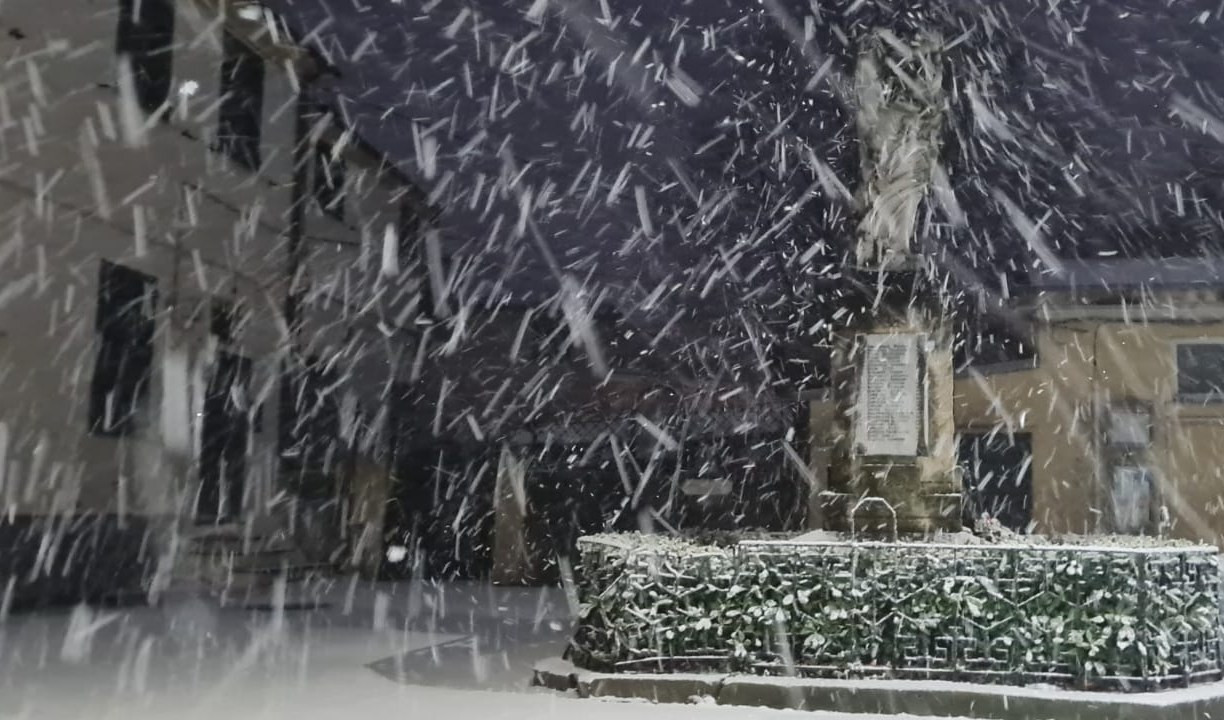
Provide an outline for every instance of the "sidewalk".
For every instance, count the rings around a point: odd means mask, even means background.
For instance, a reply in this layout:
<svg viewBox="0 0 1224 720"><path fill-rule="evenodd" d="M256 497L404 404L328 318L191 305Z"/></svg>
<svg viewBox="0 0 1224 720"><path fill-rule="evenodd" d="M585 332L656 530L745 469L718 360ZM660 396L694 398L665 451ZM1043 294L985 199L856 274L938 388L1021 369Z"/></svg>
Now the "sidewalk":
<svg viewBox="0 0 1224 720"><path fill-rule="evenodd" d="M563 595L555 589L499 589L473 582L428 587L405 584L333 588L330 607L313 611L265 612L223 609L195 597L168 598L160 607L88 610L76 609L11 616L0 625L0 720L74 720L78 718L126 720L233 720L262 719L310 720L390 717L432 720L532 720L563 719L706 720L738 718L781 720L794 714L759 709L589 701L528 687L533 659L559 653L568 616ZM825 719L866 717L815 714Z"/></svg>

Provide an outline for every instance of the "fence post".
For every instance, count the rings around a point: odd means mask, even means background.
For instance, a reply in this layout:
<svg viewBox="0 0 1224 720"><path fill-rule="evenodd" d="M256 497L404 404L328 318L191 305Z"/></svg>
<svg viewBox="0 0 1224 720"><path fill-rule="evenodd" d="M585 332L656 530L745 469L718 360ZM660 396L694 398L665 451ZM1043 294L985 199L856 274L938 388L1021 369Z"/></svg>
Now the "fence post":
<svg viewBox="0 0 1224 720"><path fill-rule="evenodd" d="M857 541L857 529L855 519L858 511L866 504L870 504L874 503L883 504L889 513L891 520L891 538L893 542L898 542L898 528L896 511L890 503L882 497L874 496L863 496L851 509L849 515L851 536L853 541Z"/></svg>

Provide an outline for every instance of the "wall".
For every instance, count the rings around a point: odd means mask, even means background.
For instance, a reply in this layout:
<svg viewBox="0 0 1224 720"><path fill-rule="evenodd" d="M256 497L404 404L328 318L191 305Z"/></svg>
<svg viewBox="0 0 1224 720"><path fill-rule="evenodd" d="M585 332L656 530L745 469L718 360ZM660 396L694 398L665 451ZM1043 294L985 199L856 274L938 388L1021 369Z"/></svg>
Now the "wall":
<svg viewBox="0 0 1224 720"><path fill-rule="evenodd" d="M6 479L6 506L19 512L64 512L85 508L116 512L169 513L185 489L159 452L162 387L156 372L143 431L122 440L86 433L89 386L96 348L94 322L99 262L105 258L152 275L158 282L159 306L175 309L160 316L159 346L180 350L189 376L198 375L208 350L197 305L210 294L235 295L251 302L255 324L242 339L243 353L264 356L275 346L266 305L276 293L269 283L278 264L266 249L277 246L276 207L263 214L263 221L244 226L252 211L248 199L259 181L246 172L227 167L209 152L205 141L219 84L216 25L207 33L204 17L185 12L176 24L176 73L200 85L185 119L162 125L125 124L125 108L116 89L113 49L118 7L95 2L16 3L5 7L6 45L27 62L6 64L2 83L16 117L0 131L9 172L0 188L10 252L0 266L9 301L0 310L5 380L0 388L6 423L12 428L5 460L13 470ZM270 79L266 102L270 113L288 95ZM138 127L138 146L124 140L124 128ZM282 127L274 123L266 131L273 146ZM283 167L272 159L269 178L283 176ZM259 194L283 205L285 191ZM192 68L210 69L192 78Z"/></svg>
<svg viewBox="0 0 1224 720"><path fill-rule="evenodd" d="M986 375L973 371L956 381L955 414L958 431L1031 432L1033 445L1033 518L1038 532L1086 532L1094 527L1095 517L1088 512L1094 501L1092 484L1094 476L1089 389L1092 375L1091 339L1075 334L1041 334L1037 345L1041 365L1039 369Z"/></svg>
<svg viewBox="0 0 1224 720"><path fill-rule="evenodd" d="M807 512L807 528L817 529L825 527L820 495L828 486L828 473L833 454L833 433L829 432L834 426L836 412L834 403L829 398L822 398L811 402L809 422L811 440L807 459L811 477L805 479L810 485Z"/></svg>
<svg viewBox="0 0 1224 720"><path fill-rule="evenodd" d="M957 381L957 424L962 430L1000 427L1033 433L1034 518L1038 531L1077 532L1108 526L1109 498L1103 482L1098 486L1096 445L1093 441L1093 387L1097 388L1102 406L1135 401L1150 405L1153 419L1152 440L1145 459L1156 472L1159 493L1170 514L1170 535L1218 542L1224 530L1224 503L1220 500L1224 465L1224 405L1186 406L1177 402L1175 347L1179 340L1224 338L1224 323L1199 322L1195 324L1079 321L1044 325L1038 335L1039 368L1028 371L962 378Z"/></svg>
<svg viewBox="0 0 1224 720"><path fill-rule="evenodd" d="M37 514L91 511L167 515L190 505L194 473L190 461L199 441L195 419L217 344L208 331L208 300L213 296L242 301L250 319L231 349L255 360L255 393L265 402L261 432L253 433L248 485L257 500L274 494L277 369L287 344L283 308L296 98L294 82L279 59L266 63L261 168L258 174L230 163L209 149L220 95L220 20L190 2L178 2L172 95L181 106L167 122L133 122L117 92L114 50L119 0L64 0L51 3L14 0L0 18L0 40L10 60L0 69L0 378L0 502L9 513ZM369 252L377 229L390 216L398 182L353 150L354 210L348 223L336 223L316 212L307 212L304 268L306 334L322 354L348 353L354 396L373 414L390 368L388 342L369 342L377 324L361 291L370 272ZM104 258L155 276L159 295L154 379L141 431L118 441L87 433L88 392L96 349L95 314L99 262ZM348 306L321 300L344 294ZM176 94L193 83L194 93Z"/></svg>
<svg viewBox="0 0 1224 720"><path fill-rule="evenodd" d="M1087 320L1050 322L1039 325L1036 335L1039 366L991 373L989 368L969 371L955 380L954 414L958 432L1026 432L1032 435L1033 522L1035 532L1076 533L1108 531L1111 523L1110 498L1095 436L1094 389L1101 407L1137 403L1152 408L1151 445L1137 453L1137 460L1154 470L1158 496L1149 529L1156 532L1162 503L1168 510L1168 535L1224 544L1224 404L1189 405L1178 402L1176 395L1176 343L1188 340L1224 340L1224 321L1166 322L1115 321ZM812 402L813 448L829 446L834 409L830 401ZM819 478L832 458L817 448L810 457Z"/></svg>

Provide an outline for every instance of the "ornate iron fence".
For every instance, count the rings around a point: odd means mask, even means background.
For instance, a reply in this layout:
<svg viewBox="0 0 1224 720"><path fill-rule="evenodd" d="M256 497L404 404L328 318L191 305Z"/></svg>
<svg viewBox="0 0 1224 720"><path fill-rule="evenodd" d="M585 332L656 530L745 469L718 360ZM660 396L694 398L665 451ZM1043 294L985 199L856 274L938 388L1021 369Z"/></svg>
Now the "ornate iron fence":
<svg viewBox="0 0 1224 720"><path fill-rule="evenodd" d="M843 543L745 542L728 549L584 539L580 579L581 619L570 650L576 662L593 669L660 672L701 669L815 676L878 676L1018 684L1041 682L1091 689L1145 689L1221 678L1220 579L1216 548L1203 546L1131 547L1080 544L944 545L925 543Z"/></svg>

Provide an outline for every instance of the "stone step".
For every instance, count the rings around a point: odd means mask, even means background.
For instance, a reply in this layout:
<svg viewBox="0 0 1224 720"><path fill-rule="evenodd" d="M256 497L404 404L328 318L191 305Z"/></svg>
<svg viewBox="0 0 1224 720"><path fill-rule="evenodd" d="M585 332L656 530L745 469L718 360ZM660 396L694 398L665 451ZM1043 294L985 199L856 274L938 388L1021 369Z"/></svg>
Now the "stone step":
<svg viewBox="0 0 1224 720"><path fill-rule="evenodd" d="M314 582L324 577L316 572L262 573L246 573L236 572L222 575L215 575L204 578L207 584L218 591L227 590L238 590L242 591L259 590L271 590L279 581L291 584L300 584Z"/></svg>
<svg viewBox="0 0 1224 720"><path fill-rule="evenodd" d="M205 555L185 553L180 555L172 571L172 579L179 584L204 584L220 587L240 579L243 583L256 582L269 584L282 575L291 580L330 575L332 568L329 564L308 561L295 547L271 552L259 552L247 554L228 553Z"/></svg>
<svg viewBox="0 0 1224 720"><path fill-rule="evenodd" d="M237 567L268 566L275 564L299 564L306 563L306 557L295 547L276 547L270 550L258 550L250 552L221 552L207 553L189 552L182 554L183 559L210 566Z"/></svg>
<svg viewBox="0 0 1224 720"><path fill-rule="evenodd" d="M200 588L230 604L273 605L278 587L287 587L284 603L288 606L317 606L309 590L335 576L331 564L309 560L277 518L270 516L263 518L247 518L244 522L185 528L171 582L181 587Z"/></svg>
<svg viewBox="0 0 1224 720"><path fill-rule="evenodd" d="M229 556L222 558L211 558L200 556L183 556L175 567L175 575L179 577L202 576L215 578L233 575L248 575L273 576L284 574L294 578L313 574L320 575L327 574L332 568L331 564L308 561L297 552L282 554L258 554Z"/></svg>
<svg viewBox="0 0 1224 720"><path fill-rule="evenodd" d="M325 563L298 563L296 564L274 564L256 565L248 567L234 567L232 572L236 575L250 575L274 577L283 575L292 580L328 574L332 569L330 565Z"/></svg>
<svg viewBox="0 0 1224 720"><path fill-rule="evenodd" d="M223 606L237 606L254 610L274 611L278 609L291 610L320 608L327 605L323 598L335 581L333 576L299 579L283 579L258 577L252 578L235 578L235 582L218 589L217 598Z"/></svg>
<svg viewBox="0 0 1224 720"><path fill-rule="evenodd" d="M207 554L217 552L237 552L241 553L268 550L293 549L293 544L285 537L278 534L260 536L256 535L240 537L218 536L211 536L187 538L183 544L187 552L194 554Z"/></svg>
<svg viewBox="0 0 1224 720"><path fill-rule="evenodd" d="M291 546L288 538L281 535L249 535L244 538L185 538L181 545L196 551L219 550L232 550L259 549L259 547L274 547Z"/></svg>

